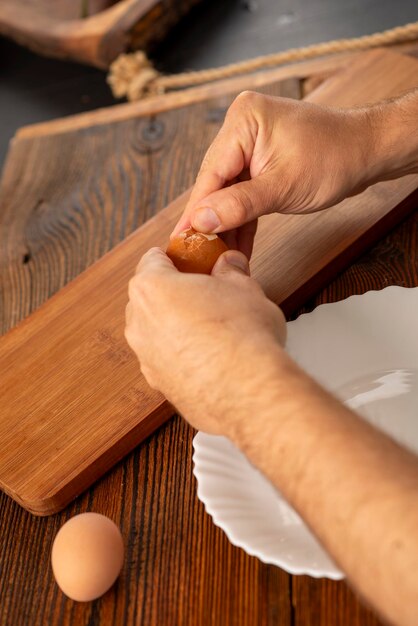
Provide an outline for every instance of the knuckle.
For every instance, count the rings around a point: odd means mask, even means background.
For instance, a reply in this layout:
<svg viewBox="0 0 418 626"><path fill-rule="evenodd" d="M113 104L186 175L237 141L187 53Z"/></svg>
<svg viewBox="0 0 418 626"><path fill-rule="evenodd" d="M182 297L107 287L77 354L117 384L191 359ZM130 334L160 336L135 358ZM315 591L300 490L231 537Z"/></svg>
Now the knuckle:
<svg viewBox="0 0 418 626"><path fill-rule="evenodd" d="M137 336L129 325L126 325L124 329L124 336L127 343L130 347L133 351L137 343Z"/></svg>
<svg viewBox="0 0 418 626"><path fill-rule="evenodd" d="M128 291L129 301L134 300L137 294L137 286L138 280L136 276L134 276L129 280L128 287Z"/></svg>
<svg viewBox="0 0 418 626"><path fill-rule="evenodd" d="M211 148L209 148L206 153L201 163L201 165L198 173L197 178L201 177L210 167L211 161Z"/></svg>
<svg viewBox="0 0 418 626"><path fill-rule="evenodd" d="M125 324L126 328L132 321L132 317L133 313L132 309L132 305L131 301L129 301L126 306L125 309Z"/></svg>
<svg viewBox="0 0 418 626"><path fill-rule="evenodd" d="M245 106L245 107L253 105L259 100L260 96L258 93L250 90L245 90L238 94L238 95L233 102L232 106L236 105L240 106Z"/></svg>
<svg viewBox="0 0 418 626"><path fill-rule="evenodd" d="M129 327L126 323L124 330L124 336L128 344L130 345L131 336L131 332L130 325Z"/></svg>
<svg viewBox="0 0 418 626"><path fill-rule="evenodd" d="M251 213L251 202L249 197L247 193L242 190L238 192L231 187L229 195L229 203L228 212L232 222L237 225L241 225L247 221Z"/></svg>
<svg viewBox="0 0 418 626"><path fill-rule="evenodd" d="M253 280L247 275L241 271L236 271L232 272L229 272L228 278L233 281L241 290L251 292L253 291Z"/></svg>
<svg viewBox="0 0 418 626"><path fill-rule="evenodd" d="M262 109L267 96L253 91L245 90L236 97L230 106L227 113L226 119L228 122L231 115L235 118L238 116L243 116L247 117L256 110Z"/></svg>
<svg viewBox="0 0 418 626"><path fill-rule="evenodd" d="M128 294L131 301L136 301L140 298L143 291L144 285L144 275L142 274L140 275L136 275L131 278L128 284Z"/></svg>
<svg viewBox="0 0 418 626"><path fill-rule="evenodd" d="M142 363L140 365L141 372L150 387L155 390L159 390L159 385L158 378L155 373L154 369Z"/></svg>
<svg viewBox="0 0 418 626"><path fill-rule="evenodd" d="M158 281L155 276L150 270L139 275L134 276L129 282L128 289L129 299L137 302L144 299L155 296L158 289Z"/></svg>

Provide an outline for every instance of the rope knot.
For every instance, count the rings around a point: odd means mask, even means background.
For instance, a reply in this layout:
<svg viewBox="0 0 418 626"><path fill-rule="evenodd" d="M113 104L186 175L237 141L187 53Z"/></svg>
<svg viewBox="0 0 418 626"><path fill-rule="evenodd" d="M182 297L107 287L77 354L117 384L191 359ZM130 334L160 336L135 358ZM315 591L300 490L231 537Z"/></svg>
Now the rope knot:
<svg viewBox="0 0 418 626"><path fill-rule="evenodd" d="M107 81L111 88L113 94L117 99L126 96L129 101L133 101L138 100L149 95L155 95L162 92L156 83L156 79L160 74L153 66L143 51L139 51L129 54L123 54L116 58L110 66L110 70Z"/></svg>

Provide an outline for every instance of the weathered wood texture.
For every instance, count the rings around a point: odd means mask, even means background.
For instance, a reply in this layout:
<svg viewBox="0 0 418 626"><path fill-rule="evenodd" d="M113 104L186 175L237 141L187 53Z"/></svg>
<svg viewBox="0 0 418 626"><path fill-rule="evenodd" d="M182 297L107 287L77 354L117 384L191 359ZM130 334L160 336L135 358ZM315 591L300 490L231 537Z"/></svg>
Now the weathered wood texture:
<svg viewBox="0 0 418 626"><path fill-rule="evenodd" d="M265 565L229 544L224 534L214 526L196 497L196 485L191 473L193 431L177 416L154 434L100 481L59 514L45 518L33 517L4 494L0 493L0 624L18 626L121 626L174 626L384 626L372 613L364 608L345 583L292 576L275 567ZM54 535L66 519L78 513L93 510L108 515L121 526L125 540L126 556L121 577L116 587L95 603L77 604L65 598L55 587L49 562L50 551ZM317 305L393 284L408 287L418 286L418 212L402 223L293 316L312 309ZM98 229L97 237L107 237Z"/></svg>
<svg viewBox="0 0 418 626"><path fill-rule="evenodd" d="M4 331L16 323L150 217L183 189L192 184L205 151L218 129L232 96L185 109L180 109L155 117L132 119L116 125L97 127L90 131L14 142L5 170L0 195L2 214L0 272ZM123 314L126 301L126 286L141 252L155 243L155 225L150 221L140 237L142 244L133 239L128 264L110 258L111 272L97 285L95 297L91 298L91 285L85 284L83 311L69 316L65 322L54 305L50 315L40 312L41 327L49 318L47 335L55 328L66 328L67 340L54 346L39 337L31 341L29 361L13 349L4 362L4 408L0 419L2 435L10 431L9 420L13 420L16 430L0 463L9 472L16 473L15 455L26 447L33 461L31 470L38 478L49 503L32 500L31 510L47 513L62 507L53 495L75 482L71 488L72 495L81 492L93 479L100 475L173 412L158 394L149 389L139 374L136 361L123 338ZM83 380L86 371L95 372L98 361L104 361L110 377L99 376L93 413L88 409L90 391ZM29 402L23 415L17 406L19 395L10 397L10 375L15 381L22 366L26 372L22 381ZM47 385L58 403L55 407L45 405L42 395L30 398L27 392L34 379ZM273 87L271 92L299 98L299 82L291 81ZM165 244L175 219L169 211L166 219L160 217L160 244ZM23 504L26 500L25 473L20 463L18 483L13 493ZM56 473L58 459L69 458L64 450L71 439L71 468L67 465L65 477ZM64 374L62 356L65 345L75 352L68 363L73 371L70 378ZM93 323L94 331L86 344L77 340L79 330L89 321ZM154 414L144 432L139 418L145 407ZM60 386L50 385L52 371L60 372ZM108 290L110 283L119 293L117 304ZM36 433L31 426L33 410L38 414ZM95 441L94 459L87 443L90 439ZM60 298L49 302L61 309ZM109 404L108 392L115 389L115 395ZM50 368L51 359L60 364ZM67 413L71 405L79 407ZM45 461L50 469L41 469ZM139 425L141 433L132 431ZM21 336L22 327L14 332ZM76 423L84 424L80 431Z"/></svg>
<svg viewBox="0 0 418 626"><path fill-rule="evenodd" d="M0 465L0 485L21 504L37 514L49 514L60 509L148 435L171 414L170 406L140 377L137 365L123 338L123 315L126 302L126 285L140 254L153 245L164 245L185 201L177 200L0 341L0 369L4 371L3 408L0 423L0 435L4 447ZM150 201L160 204L163 192L173 184L183 186L194 173L214 130L206 131L207 126L219 127L225 108L217 109L214 102L168 113L165 118L125 122L113 132L108 127L90 132L83 144L67 133L54 142L21 140L15 143L3 179L3 223L11 223L4 246L3 265L4 310L12 324L22 304L33 306L79 272L82 258L73 247L78 235L87 258L103 253L93 232L95 208L106 216L97 228L111 229L110 245L132 225L115 207L128 207L128 215L137 217L138 206L144 205L143 217L147 218ZM289 311L302 302L343 265L411 207L411 203L402 203L418 185L416 176L379 185L329 211L309 216L270 216L262 221L256 241L252 270L270 297ZM323 84L309 99L336 105L355 104L395 93L417 83L417 61L391 53L372 52L357 60L351 69ZM80 151L72 159L64 144L66 139ZM139 168L133 148L146 155ZM43 228L47 241L54 232L58 235L54 246L46 245ZM87 170L94 157L97 164L93 174ZM33 180L33 170L42 161L42 169ZM162 152L164 129L168 150ZM31 291L32 303L25 296L25 287ZM32 273L40 269L38 283ZM151 150L146 137L155 140ZM272 267L272 256L278 265Z"/></svg>
<svg viewBox="0 0 418 626"><path fill-rule="evenodd" d="M18 129L15 137L26 138L68 132L104 124L108 124L145 115L161 113L181 106L185 106L212 98L240 92L245 89L261 90L264 86L290 79L318 78L316 87L323 80L324 76L329 77L333 74L351 65L360 53L348 53L336 56L298 63L270 70L229 79L221 80L199 86L155 96L149 97L139 101L119 104L111 107L107 107L71 116L34 124Z"/></svg>
<svg viewBox="0 0 418 626"><path fill-rule="evenodd" d="M33 517L0 491L0 624L19 626L100 626L147 626L151 624L193 626L382 626L372 613L363 608L345 583L289 576L277 568L263 564L230 545L223 533L212 524L195 495L195 483L191 475L192 429L176 417L154 434L100 481L58 515L45 518ZM117 220L118 207L107 205L106 215L98 203L89 204L90 218L82 222L79 207L63 200L35 218L27 211L24 194L12 213L3 218L0 233L7 227L10 252L15 274L8 297L12 297L14 305L2 310L4 330L13 325L79 271L85 267L142 221L146 206L127 203L122 206L123 219ZM125 539L126 557L121 577L115 588L95 603L77 604L65 598L55 587L49 562L52 540L60 525L73 514L91 509L109 516L121 526ZM320 304L389 285L418 286L418 216L414 214L334 281L297 314ZM30 243L38 242L32 258L18 270L22 238L29 222L32 223ZM179 187L164 187L163 195L166 201L179 191ZM157 210L155 187L148 206L149 215ZM198 167L200 149L198 145L191 163ZM21 183L28 194L31 187L21 172ZM81 228L86 228L94 243L89 246ZM47 265L46 250L55 250L50 256L53 265ZM79 152L84 148L79 135ZM50 192L60 192L56 184ZM156 158L150 152L150 164ZM216 107L209 116L216 117ZM51 271L52 281L45 278ZM2 272L7 261L3 257Z"/></svg>
<svg viewBox="0 0 418 626"><path fill-rule="evenodd" d="M217 96L236 93L244 89L262 90L263 86L288 79L303 79L303 95L307 95L322 82L334 74L351 65L361 53L354 52L333 55L286 65L273 69L241 76L231 79L225 79L157 96L152 96L136 102L120 104L74 115L35 124L18 129L15 136L23 138L67 132L73 132L78 129L130 119L143 115L160 113L181 106L203 101ZM410 43L392 47L407 55L418 57L418 45Z"/></svg>
<svg viewBox="0 0 418 626"><path fill-rule="evenodd" d="M121 53L133 46L143 49L163 38L167 32L198 0L184 0L180 2L172 0L34 0L0 0L0 34L10 37L35 51L48 56L70 59L105 68Z"/></svg>

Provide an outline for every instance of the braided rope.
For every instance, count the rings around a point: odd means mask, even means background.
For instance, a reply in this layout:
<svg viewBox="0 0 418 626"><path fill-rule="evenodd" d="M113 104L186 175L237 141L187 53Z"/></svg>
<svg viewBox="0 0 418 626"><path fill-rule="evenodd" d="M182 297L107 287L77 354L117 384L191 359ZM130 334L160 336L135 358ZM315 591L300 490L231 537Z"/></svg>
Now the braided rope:
<svg viewBox="0 0 418 626"><path fill-rule="evenodd" d="M187 72L171 75L162 75L155 70L147 58L144 52L140 51L130 54L121 54L111 65L107 80L112 89L114 96L118 98L126 96L131 102L149 95L162 94L169 90L180 89L252 72L271 67L337 53L346 52L353 52L375 47L397 44L418 39L418 21L384 31L356 38L335 40L270 54L216 68Z"/></svg>

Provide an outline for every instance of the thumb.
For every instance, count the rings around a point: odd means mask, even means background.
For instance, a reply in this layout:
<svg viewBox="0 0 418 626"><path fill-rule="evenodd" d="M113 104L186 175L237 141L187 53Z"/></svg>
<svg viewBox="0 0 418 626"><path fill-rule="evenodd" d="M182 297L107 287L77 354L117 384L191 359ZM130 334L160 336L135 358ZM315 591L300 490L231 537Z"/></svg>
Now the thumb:
<svg viewBox="0 0 418 626"><path fill-rule="evenodd" d="M242 274L250 277L250 271L249 262L246 256L242 253L236 250L231 250L224 253L219 257L212 270L212 274L213 276Z"/></svg>
<svg viewBox="0 0 418 626"><path fill-rule="evenodd" d="M270 213L274 211L278 203L272 190L276 186L270 175L261 175L251 180L237 183L214 192L202 200L190 213L190 221L193 228L200 232L206 233L210 232L218 233L240 227L244 224L252 221L264 214Z"/></svg>

